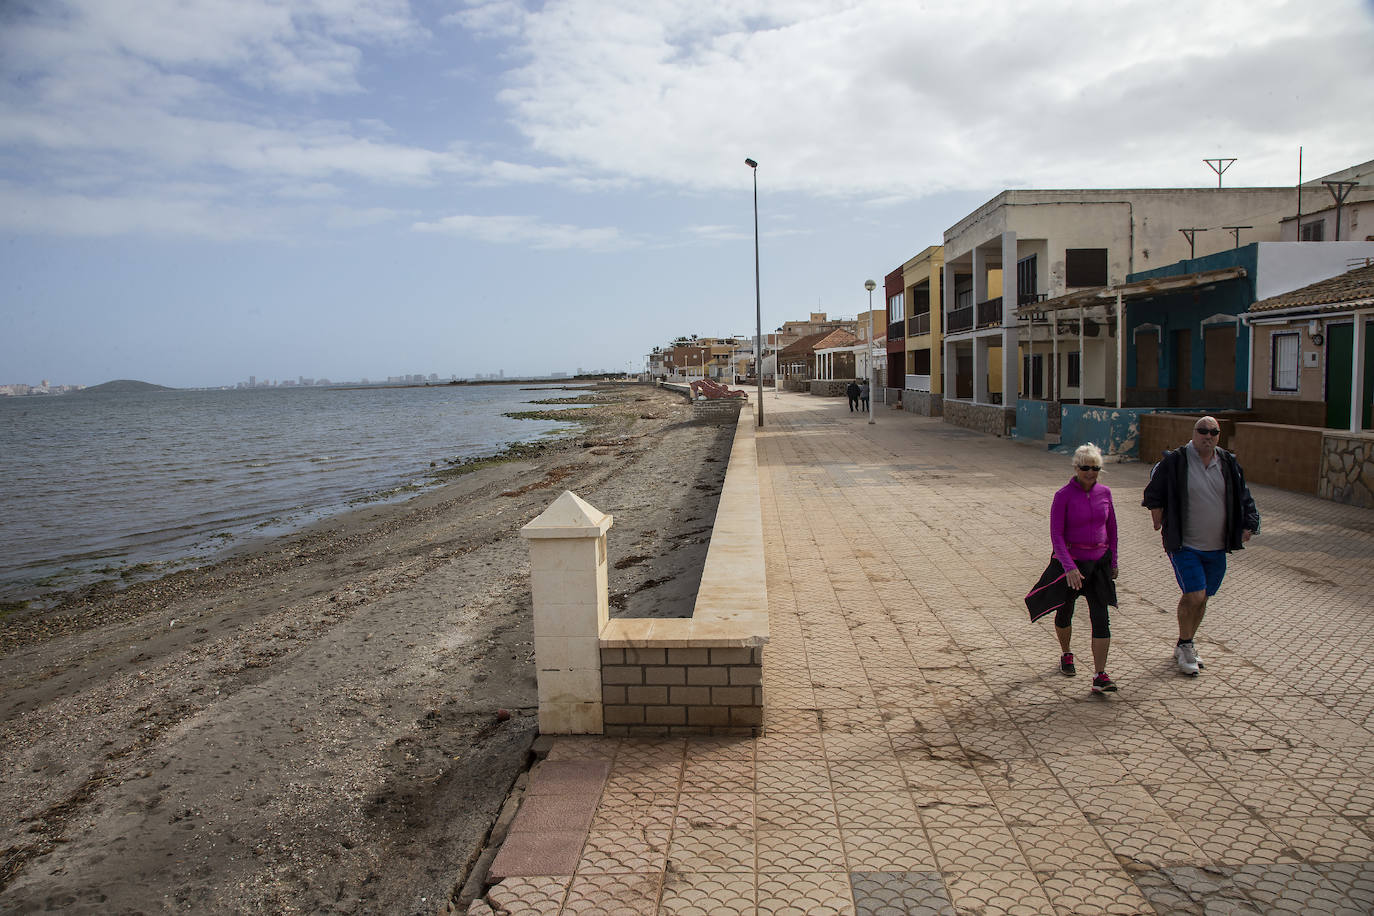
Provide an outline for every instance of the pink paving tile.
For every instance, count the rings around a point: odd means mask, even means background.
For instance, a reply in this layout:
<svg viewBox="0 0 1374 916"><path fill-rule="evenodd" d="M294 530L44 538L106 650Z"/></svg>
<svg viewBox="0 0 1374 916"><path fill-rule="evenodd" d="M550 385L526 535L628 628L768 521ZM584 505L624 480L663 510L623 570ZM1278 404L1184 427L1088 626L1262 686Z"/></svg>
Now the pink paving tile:
<svg viewBox="0 0 1374 916"><path fill-rule="evenodd" d="M584 759L544 760L532 773L527 795L576 794L599 794L606 781L610 768L610 761L603 759Z"/></svg>
<svg viewBox="0 0 1374 916"><path fill-rule="evenodd" d="M598 803L598 797L594 795L535 795L525 797L510 828L510 833L530 832L580 830L584 833L589 828Z"/></svg>
<svg viewBox="0 0 1374 916"><path fill-rule="evenodd" d="M510 833L493 862L489 874L494 878L521 876L561 876L574 874L586 839L586 830L548 830L535 833Z"/></svg>

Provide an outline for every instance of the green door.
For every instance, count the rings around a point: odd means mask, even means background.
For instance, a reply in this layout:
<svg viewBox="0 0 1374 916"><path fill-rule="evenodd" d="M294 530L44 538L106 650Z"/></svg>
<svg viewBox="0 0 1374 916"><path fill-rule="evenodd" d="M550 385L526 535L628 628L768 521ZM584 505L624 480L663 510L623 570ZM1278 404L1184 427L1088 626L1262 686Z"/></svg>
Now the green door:
<svg viewBox="0 0 1374 916"><path fill-rule="evenodd" d="M1326 392L1327 396L1326 427L1334 429L1348 429L1350 425L1350 394L1353 359L1353 323L1326 325ZM1371 333L1374 329L1374 322L1365 322L1365 355L1363 371L1361 427L1370 429L1374 415L1371 403L1374 399L1374 349L1371 345Z"/></svg>

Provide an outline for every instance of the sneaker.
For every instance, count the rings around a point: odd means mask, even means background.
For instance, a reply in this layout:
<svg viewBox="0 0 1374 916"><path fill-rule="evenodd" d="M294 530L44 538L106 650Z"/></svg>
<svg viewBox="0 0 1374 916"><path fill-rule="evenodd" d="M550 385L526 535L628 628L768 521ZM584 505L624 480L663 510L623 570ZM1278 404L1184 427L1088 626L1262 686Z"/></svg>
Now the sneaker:
<svg viewBox="0 0 1374 916"><path fill-rule="evenodd" d="M1090 690L1094 693L1117 692L1117 686L1105 672L1098 672L1093 681Z"/></svg>
<svg viewBox="0 0 1374 916"><path fill-rule="evenodd" d="M1066 676L1074 676L1076 672L1073 653L1066 653L1062 655L1060 663L1060 672Z"/></svg>
<svg viewBox="0 0 1374 916"><path fill-rule="evenodd" d="M1200 668L1199 660L1192 641L1176 645L1175 660L1181 673L1190 676L1196 676Z"/></svg>

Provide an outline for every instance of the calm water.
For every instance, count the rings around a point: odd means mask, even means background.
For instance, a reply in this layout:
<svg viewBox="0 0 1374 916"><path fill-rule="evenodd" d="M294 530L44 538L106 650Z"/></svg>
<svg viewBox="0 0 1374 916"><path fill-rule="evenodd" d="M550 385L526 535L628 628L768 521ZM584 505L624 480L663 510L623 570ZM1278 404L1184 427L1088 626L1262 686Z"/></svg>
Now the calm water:
<svg viewBox="0 0 1374 916"><path fill-rule="evenodd" d="M400 487L429 481L430 462L495 453L509 443L536 440L562 431L568 424L505 418L503 412L528 409L531 400L570 395L555 389L529 390L513 385L341 390L316 388L80 394L0 399L0 595L13 599L123 573L139 563L158 567L208 556L246 537L277 534L366 498L386 498Z"/></svg>

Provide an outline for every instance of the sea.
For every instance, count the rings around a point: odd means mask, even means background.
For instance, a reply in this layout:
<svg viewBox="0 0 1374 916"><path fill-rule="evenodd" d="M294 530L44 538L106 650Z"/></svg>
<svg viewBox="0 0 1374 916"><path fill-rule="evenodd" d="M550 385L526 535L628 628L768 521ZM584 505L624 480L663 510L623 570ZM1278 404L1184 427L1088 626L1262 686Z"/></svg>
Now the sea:
<svg viewBox="0 0 1374 916"><path fill-rule="evenodd" d="M60 395L0 398L0 599L7 602L33 599L100 580L126 582L208 562L239 544L288 532L360 504L399 500L435 482L434 470L457 460L495 455L509 445L568 434L576 424L505 417L508 412L560 409L557 405L532 406L531 401L577 395L562 385L491 384L408 387L319 387L200 390L89 391Z"/></svg>

